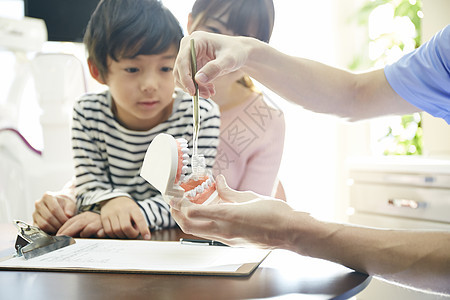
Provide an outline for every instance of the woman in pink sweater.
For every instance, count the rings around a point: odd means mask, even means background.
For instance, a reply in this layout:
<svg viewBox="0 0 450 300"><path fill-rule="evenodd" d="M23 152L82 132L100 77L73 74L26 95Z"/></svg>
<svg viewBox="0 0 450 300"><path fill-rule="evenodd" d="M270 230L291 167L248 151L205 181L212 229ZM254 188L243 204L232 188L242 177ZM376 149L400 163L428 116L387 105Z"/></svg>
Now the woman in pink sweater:
<svg viewBox="0 0 450 300"><path fill-rule="evenodd" d="M283 151L285 131L284 115L268 97L256 89L250 78L240 70L221 77L214 81L215 93L211 98L219 105L221 113L221 127L220 142L213 171L215 175L221 174L225 176L230 187L242 191L251 190L263 195L274 195L274 188L278 187L277 177ZM188 33L198 30L221 34L237 36L250 36L265 42L269 41L272 32L274 21L274 9L273 0L197 0L194 4L188 19Z"/></svg>

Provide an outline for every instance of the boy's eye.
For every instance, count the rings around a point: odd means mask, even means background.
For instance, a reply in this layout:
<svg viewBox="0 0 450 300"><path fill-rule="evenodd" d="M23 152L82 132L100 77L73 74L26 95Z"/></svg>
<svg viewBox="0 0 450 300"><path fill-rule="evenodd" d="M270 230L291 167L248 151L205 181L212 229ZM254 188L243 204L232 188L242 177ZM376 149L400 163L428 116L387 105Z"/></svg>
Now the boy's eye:
<svg viewBox="0 0 450 300"><path fill-rule="evenodd" d="M137 68L132 67L134 68L125 68L125 71L129 73L135 73L139 71L139 69Z"/></svg>
<svg viewBox="0 0 450 300"><path fill-rule="evenodd" d="M173 71L173 68L171 67L163 67L160 69L164 72L169 72Z"/></svg>

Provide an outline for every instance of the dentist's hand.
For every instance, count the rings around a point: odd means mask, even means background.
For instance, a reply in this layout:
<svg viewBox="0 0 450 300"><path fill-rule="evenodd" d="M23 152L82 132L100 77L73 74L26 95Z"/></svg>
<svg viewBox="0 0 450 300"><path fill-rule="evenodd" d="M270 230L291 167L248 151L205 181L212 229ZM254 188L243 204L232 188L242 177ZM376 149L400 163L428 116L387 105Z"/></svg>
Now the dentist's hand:
<svg viewBox="0 0 450 300"><path fill-rule="evenodd" d="M192 96L195 92L195 88L192 80L190 67L191 63L190 40L194 38L197 61L197 73L195 79L198 84L200 97L208 98L216 92L212 83L215 78L230 73L239 69L244 65L248 57L248 53L246 43L241 41L241 37L233 37L217 34L197 31L188 36L184 37L181 41L180 48L175 64L174 70L175 84L188 91Z"/></svg>
<svg viewBox="0 0 450 300"><path fill-rule="evenodd" d="M203 206L191 203L186 199L171 202L172 216L184 232L209 239L217 240L227 244L237 246L254 245L265 248L273 248L285 245L285 249L292 246L287 244L292 240L289 238L292 216L294 211L285 201L259 195L252 192L242 192L236 191L228 187L223 176L216 177L217 186L217 190L222 203ZM305 212L305 221L311 219Z"/></svg>

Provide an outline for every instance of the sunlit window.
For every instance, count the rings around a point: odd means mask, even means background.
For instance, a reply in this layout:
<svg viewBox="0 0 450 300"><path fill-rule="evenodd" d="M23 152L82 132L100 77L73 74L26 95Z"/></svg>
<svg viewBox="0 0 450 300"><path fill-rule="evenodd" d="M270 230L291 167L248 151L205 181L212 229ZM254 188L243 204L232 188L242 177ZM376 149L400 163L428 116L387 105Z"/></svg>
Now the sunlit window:
<svg viewBox="0 0 450 300"><path fill-rule="evenodd" d="M384 2L372 1L367 1L358 12L359 23L367 28L368 37L367 50L364 46L351 66L354 69L381 68L396 61L419 46L421 42L421 21L423 14L420 1L412 0L393 0ZM422 141L421 114L417 113L412 115L389 117L377 119L371 122L371 150L374 155L422 155Z"/></svg>

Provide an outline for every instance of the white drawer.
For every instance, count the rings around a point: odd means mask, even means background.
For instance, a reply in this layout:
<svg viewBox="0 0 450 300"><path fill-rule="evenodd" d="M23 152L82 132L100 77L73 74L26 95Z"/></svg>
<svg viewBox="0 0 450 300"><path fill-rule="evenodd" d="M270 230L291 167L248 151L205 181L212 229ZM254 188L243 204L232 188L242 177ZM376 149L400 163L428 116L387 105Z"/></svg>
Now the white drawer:
<svg viewBox="0 0 450 300"><path fill-rule="evenodd" d="M374 214L370 213L358 212L353 215L349 216L349 222L353 224L361 225L371 227L381 228L388 229L405 229L428 230L443 230L450 231L450 223L435 222L424 220L420 220L405 218Z"/></svg>
<svg viewBox="0 0 450 300"><path fill-rule="evenodd" d="M355 182L350 189L350 206L354 208L356 212L376 213L376 214L396 216L415 219L435 221L446 223L450 223L450 189L446 188L433 188L399 185L393 185Z"/></svg>
<svg viewBox="0 0 450 300"><path fill-rule="evenodd" d="M350 176L355 182L370 183L380 183L392 185L420 186L425 187L431 187L446 188L450 189L450 174L442 174L429 172L419 173L401 173L370 171L364 171L352 170L350 172Z"/></svg>

